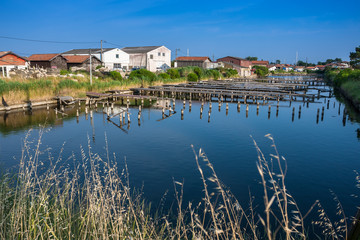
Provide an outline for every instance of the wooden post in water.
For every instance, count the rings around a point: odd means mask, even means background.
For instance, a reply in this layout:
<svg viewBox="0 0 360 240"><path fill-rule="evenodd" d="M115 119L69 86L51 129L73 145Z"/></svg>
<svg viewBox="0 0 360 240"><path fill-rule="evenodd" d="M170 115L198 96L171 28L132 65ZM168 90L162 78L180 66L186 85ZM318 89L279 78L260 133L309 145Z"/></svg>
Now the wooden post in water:
<svg viewBox="0 0 360 240"><path fill-rule="evenodd" d="M259 113L259 102L257 102L256 115L260 114Z"/></svg>
<svg viewBox="0 0 360 240"><path fill-rule="evenodd" d="M271 111L271 105L269 105L268 108L268 119L270 119Z"/></svg>
<svg viewBox="0 0 360 240"><path fill-rule="evenodd" d="M210 121L211 111L209 109L208 116L208 123L210 123Z"/></svg>
<svg viewBox="0 0 360 240"><path fill-rule="evenodd" d="M240 112L240 108L241 106L240 101L238 101L237 106L237 111Z"/></svg>
<svg viewBox="0 0 360 240"><path fill-rule="evenodd" d="M127 110L127 115L128 125L131 121L130 118L130 114Z"/></svg>
<svg viewBox="0 0 360 240"><path fill-rule="evenodd" d="M295 109L295 107L293 107L292 112L292 123L294 121Z"/></svg>
<svg viewBox="0 0 360 240"><path fill-rule="evenodd" d="M330 100L328 100L327 105L327 109L329 109Z"/></svg>
<svg viewBox="0 0 360 240"><path fill-rule="evenodd" d="M212 102L210 102L209 105L209 110L211 113L212 106Z"/></svg>
<svg viewBox="0 0 360 240"><path fill-rule="evenodd" d="M184 109L181 109L181 120L185 119L184 118Z"/></svg>
<svg viewBox="0 0 360 240"><path fill-rule="evenodd" d="M346 109L344 106L343 117L343 126L347 125L346 124Z"/></svg>
<svg viewBox="0 0 360 240"><path fill-rule="evenodd" d="M339 103L338 114L339 115L340 115L341 103Z"/></svg>
<svg viewBox="0 0 360 240"><path fill-rule="evenodd" d="M229 107L228 103L226 103L226 117L228 115Z"/></svg>
<svg viewBox="0 0 360 240"><path fill-rule="evenodd" d="M319 120L319 116L320 110L318 107L317 112L316 122L318 125Z"/></svg>
<svg viewBox="0 0 360 240"><path fill-rule="evenodd" d="M324 109L325 109L323 105L322 110L321 117L321 121L323 121L324 115Z"/></svg>

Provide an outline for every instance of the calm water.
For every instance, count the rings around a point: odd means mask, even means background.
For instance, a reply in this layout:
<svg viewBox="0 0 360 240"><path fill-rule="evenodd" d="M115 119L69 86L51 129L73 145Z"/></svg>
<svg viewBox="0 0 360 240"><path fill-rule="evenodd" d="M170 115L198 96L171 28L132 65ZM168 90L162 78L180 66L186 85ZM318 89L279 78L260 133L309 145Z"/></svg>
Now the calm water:
<svg viewBox="0 0 360 240"><path fill-rule="evenodd" d="M129 128L125 126L121 129L111 122L108 122L101 108L93 112L93 119L81 112L79 119L75 118L75 109L67 109L68 116L56 118L54 111L39 110L32 113L18 113L0 116L0 165L4 168L13 168L18 162L21 152L22 142L29 128L34 129L31 135L32 139L36 139L40 123L47 123L48 132L43 137L44 148L51 147L54 154L59 153L61 148L65 144L63 155L67 159L73 152L80 157L80 146L87 147L88 136L94 151L105 157L105 135L107 136L110 153L115 153L122 166L125 158L129 169L132 186L137 187L144 185L144 196L151 201L157 204L164 193L169 190L168 199L173 201L173 178L177 181L184 181L185 199L197 201L202 197L202 186L191 147L192 143L196 150L203 148L215 168L219 177L244 204L248 202L249 189L260 203L262 199L262 191L256 166L257 154L250 135L256 140L268 157L271 152L270 141L263 136L271 132L281 154L286 157L288 165L287 187L305 213L315 200L319 199L329 212L335 205L328 189L333 190L339 197L348 216L354 215L359 201L350 195L360 193L356 187L354 170L360 171L360 150L358 114L351 112L343 123L343 110L346 104L342 103L339 110L339 101L332 97L326 99L326 104L322 98L316 103L310 103L308 108L302 103L280 102L278 116L276 116L276 102L272 104L270 119L268 113L268 105L260 105L259 114L256 114L256 105L249 105L248 117L243 104L239 113L236 103L229 103L229 110L227 115L224 104L219 112L217 102L213 102L211 117L208 122L208 103L205 104L202 120L200 117L200 102L192 101L191 113L187 102L182 121L180 112L182 101L176 101L176 114L163 120L161 109L143 108L140 127L137 120L138 107L130 108L132 121ZM324 119L316 123L316 110L325 106ZM119 125L119 117L114 117L113 122ZM294 119L292 119L292 107L296 108ZM302 111L299 119L298 111L301 104ZM115 104L115 113L121 106ZM327 100L331 101L327 110Z"/></svg>

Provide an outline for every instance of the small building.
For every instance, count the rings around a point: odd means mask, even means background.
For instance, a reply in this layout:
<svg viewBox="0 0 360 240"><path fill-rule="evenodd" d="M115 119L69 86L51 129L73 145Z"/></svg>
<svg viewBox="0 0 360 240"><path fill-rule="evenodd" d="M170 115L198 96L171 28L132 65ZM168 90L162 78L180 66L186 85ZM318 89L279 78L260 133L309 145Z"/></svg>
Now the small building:
<svg viewBox="0 0 360 240"><path fill-rule="evenodd" d="M295 66L295 71L298 72L303 72L305 68L304 66Z"/></svg>
<svg viewBox="0 0 360 240"><path fill-rule="evenodd" d="M276 65L272 64L268 66L268 70L270 71L274 71L278 69L277 68Z"/></svg>
<svg viewBox="0 0 360 240"><path fill-rule="evenodd" d="M251 61L252 66L261 66L268 67L269 63L269 61Z"/></svg>
<svg viewBox="0 0 360 240"><path fill-rule="evenodd" d="M225 57L217 59L217 62L223 62L225 67L233 68L237 70L239 74L239 76L244 77L251 76L251 61L241 58L229 56L228 56L226 57Z"/></svg>
<svg viewBox="0 0 360 240"><path fill-rule="evenodd" d="M43 68L48 69L46 68L59 69L67 69L67 61L64 57L59 54L32 54L28 59L30 62L30 66L33 67L39 68Z"/></svg>
<svg viewBox="0 0 360 240"><path fill-rule="evenodd" d="M129 69L139 69L143 68L153 72L160 71L165 71L171 67L171 50L170 50L164 46L145 46L141 47L127 47L120 49L128 54L129 54Z"/></svg>
<svg viewBox="0 0 360 240"><path fill-rule="evenodd" d="M28 65L27 59L24 57L22 57L10 51L1 51L0 54L0 77L9 77L9 71L12 69L25 69Z"/></svg>
<svg viewBox="0 0 360 240"><path fill-rule="evenodd" d="M199 57L181 56L183 57L178 57L176 58L174 63L174 67L180 67L195 66L200 67L205 69L212 68L213 68L213 66L210 58L208 57Z"/></svg>
<svg viewBox="0 0 360 240"><path fill-rule="evenodd" d="M67 61L67 68L70 69L73 67L83 68L88 71L90 71L90 55L66 55L64 56ZM101 66L101 62L97 57L93 56L91 56L91 64L93 71L97 66Z"/></svg>
<svg viewBox="0 0 360 240"><path fill-rule="evenodd" d="M74 56L81 55L90 55L90 53L102 62L104 67L105 67L111 70L117 70L122 69L127 70L129 66L129 54L118 48L98 48L94 49L73 49L66 52L62 53L63 56L74 55Z"/></svg>

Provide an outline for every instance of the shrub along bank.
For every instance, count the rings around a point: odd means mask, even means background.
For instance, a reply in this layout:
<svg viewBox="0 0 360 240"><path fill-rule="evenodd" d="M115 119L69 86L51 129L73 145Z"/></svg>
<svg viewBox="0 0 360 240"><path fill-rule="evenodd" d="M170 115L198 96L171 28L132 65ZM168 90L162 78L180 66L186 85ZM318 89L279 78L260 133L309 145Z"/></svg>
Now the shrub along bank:
<svg viewBox="0 0 360 240"><path fill-rule="evenodd" d="M127 89L131 87L143 87L168 83L177 83L182 82L215 79L215 80L233 77L237 76L237 71L232 69L218 68L220 69L204 69L197 67L185 67L181 68L175 68L169 69L165 72L156 74L145 69L139 69L131 72L127 78L123 78L119 72L113 71L109 73L93 72L93 84L90 86L90 78L88 73L83 71L80 73L85 77L71 76L69 71L65 71L61 72L62 77L50 77L46 79L24 79L18 78L4 79L0 79L0 95L6 100L8 104L14 104L30 100L40 100L49 99L58 95L67 95L75 97L84 97L87 91L102 91L114 89Z"/></svg>
<svg viewBox="0 0 360 240"><path fill-rule="evenodd" d="M335 87L339 89L348 100L350 100L357 109L360 110L360 69L346 69L342 70L329 70L325 71L325 78L332 83Z"/></svg>

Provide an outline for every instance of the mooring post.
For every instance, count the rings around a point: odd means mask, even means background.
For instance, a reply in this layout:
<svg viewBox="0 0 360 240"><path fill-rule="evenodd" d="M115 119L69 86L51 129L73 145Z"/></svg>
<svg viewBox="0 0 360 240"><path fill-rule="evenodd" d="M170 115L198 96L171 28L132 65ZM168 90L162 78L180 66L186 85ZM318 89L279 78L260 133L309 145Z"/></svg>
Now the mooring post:
<svg viewBox="0 0 360 240"><path fill-rule="evenodd" d="M181 120L185 119L184 118L184 109L181 109Z"/></svg>
<svg viewBox="0 0 360 240"><path fill-rule="evenodd" d="M208 115L208 123L210 123L211 110L210 112L209 110Z"/></svg>
<svg viewBox="0 0 360 240"><path fill-rule="evenodd" d="M339 103L338 114L339 115L340 115L341 103Z"/></svg>
<svg viewBox="0 0 360 240"><path fill-rule="evenodd" d="M298 119L302 118L301 117L301 109L302 109L300 104L299 106Z"/></svg>
<svg viewBox="0 0 360 240"><path fill-rule="evenodd" d="M237 109L239 113L240 111L240 106L241 108L240 101L238 101L237 105Z"/></svg>
<svg viewBox="0 0 360 240"><path fill-rule="evenodd" d="M90 110L90 119L93 119L93 112L94 111Z"/></svg>
<svg viewBox="0 0 360 240"><path fill-rule="evenodd" d="M142 106L140 105L139 105L139 110L140 114L142 110Z"/></svg>
<svg viewBox="0 0 360 240"><path fill-rule="evenodd" d="M131 122L130 118L130 114L127 110L127 118L129 124Z"/></svg>
<svg viewBox="0 0 360 240"><path fill-rule="evenodd" d="M316 122L318 125L319 120L319 116L320 110L318 107L317 112Z"/></svg>
<svg viewBox="0 0 360 240"><path fill-rule="evenodd" d="M48 102L46 107L47 111L49 111L49 106Z"/></svg>
<svg viewBox="0 0 360 240"><path fill-rule="evenodd" d="M209 109L211 112L212 106L212 102L210 102L209 105Z"/></svg>
<svg viewBox="0 0 360 240"><path fill-rule="evenodd" d="M327 105L327 109L329 109L330 100L328 100Z"/></svg>
<svg viewBox="0 0 360 240"><path fill-rule="evenodd" d="M321 121L323 121L324 115L324 111L325 107L323 105L322 110L321 117Z"/></svg>
<svg viewBox="0 0 360 240"><path fill-rule="evenodd" d="M76 117L79 117L79 110L77 108L76 113Z"/></svg>
<svg viewBox="0 0 360 240"><path fill-rule="evenodd" d="M57 117L58 112L57 108L55 108L55 114Z"/></svg>

